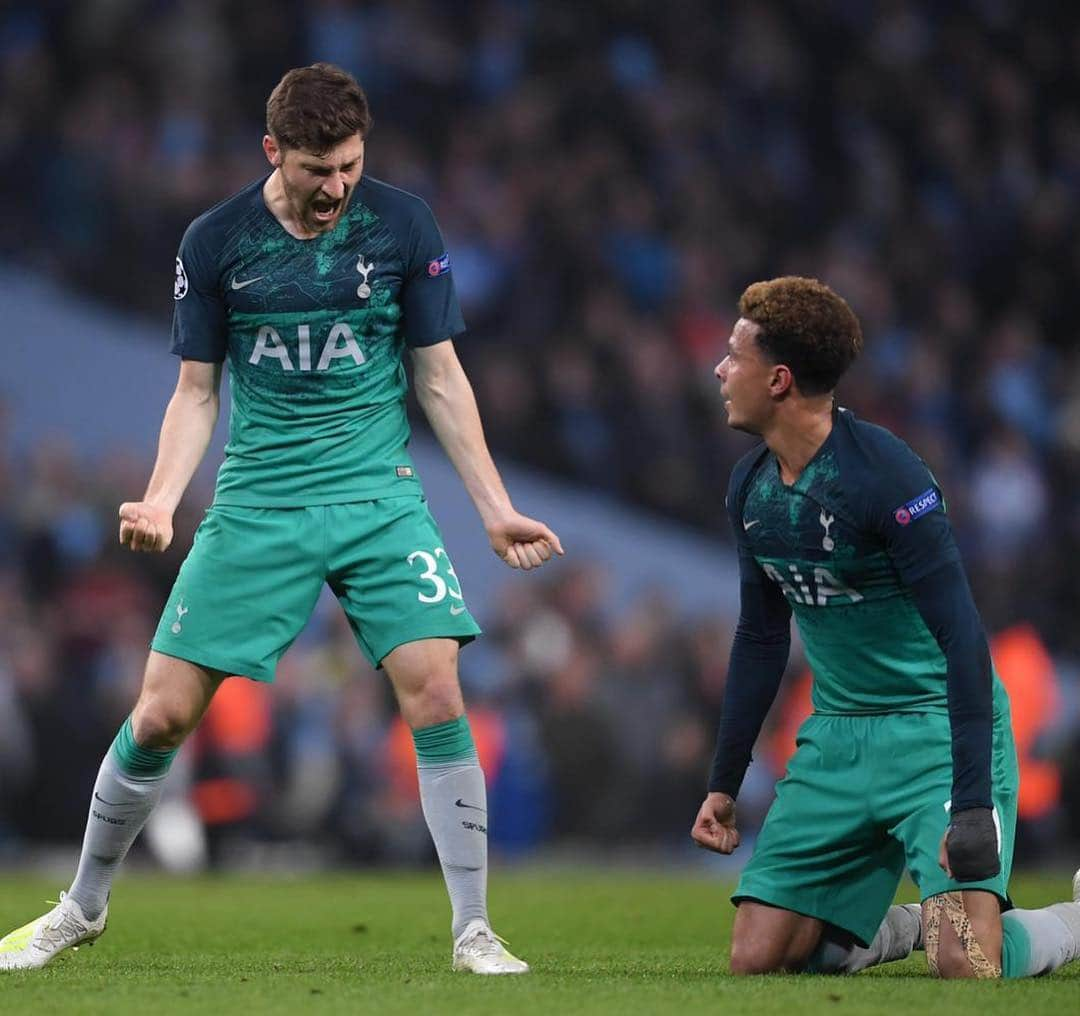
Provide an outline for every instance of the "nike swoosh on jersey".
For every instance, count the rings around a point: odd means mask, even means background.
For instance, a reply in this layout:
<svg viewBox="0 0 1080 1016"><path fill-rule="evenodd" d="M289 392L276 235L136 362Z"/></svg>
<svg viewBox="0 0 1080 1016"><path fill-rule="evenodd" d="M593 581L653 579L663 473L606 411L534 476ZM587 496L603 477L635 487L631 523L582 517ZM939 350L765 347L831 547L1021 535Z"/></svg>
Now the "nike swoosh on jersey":
<svg viewBox="0 0 1080 1016"><path fill-rule="evenodd" d="M450 606L449 610L452 616L457 616L464 612L466 608L462 605L463 606Z"/></svg>
<svg viewBox="0 0 1080 1016"><path fill-rule="evenodd" d="M236 277L234 276L231 283L231 288L234 290L240 290L264 278L264 276L255 277L241 281Z"/></svg>
<svg viewBox="0 0 1080 1016"><path fill-rule="evenodd" d="M761 520L757 520L743 521L744 531L747 531L755 525L759 524Z"/></svg>
<svg viewBox="0 0 1080 1016"><path fill-rule="evenodd" d="M481 811L486 814L486 809L465 803L460 797L455 801L455 805L460 808L464 808Z"/></svg>

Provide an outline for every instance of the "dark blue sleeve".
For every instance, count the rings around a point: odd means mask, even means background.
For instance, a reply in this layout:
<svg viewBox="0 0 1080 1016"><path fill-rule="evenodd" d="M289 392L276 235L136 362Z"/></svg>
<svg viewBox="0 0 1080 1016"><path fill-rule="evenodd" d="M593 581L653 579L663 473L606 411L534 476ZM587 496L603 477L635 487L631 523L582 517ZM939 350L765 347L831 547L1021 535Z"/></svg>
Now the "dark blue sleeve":
<svg viewBox="0 0 1080 1016"><path fill-rule="evenodd" d="M986 637L961 562L946 511L943 495L930 470L907 446L895 438L864 489L872 493L869 506L870 523L883 538L885 546L920 614L942 651L947 665L946 690L952 737L953 773L952 812L978 807L990 807L993 707L992 669Z"/></svg>
<svg viewBox="0 0 1080 1016"><path fill-rule="evenodd" d="M401 296L403 315L403 332L407 345L414 347L432 345L462 333L466 329L454 286L449 254L438 226L430 209L420 201L417 213L410 218L409 234L405 244L406 267Z"/></svg>
<svg viewBox="0 0 1080 1016"><path fill-rule="evenodd" d="M227 314L221 290L216 258L197 221L185 232L176 262L171 351L185 359L217 363L224 361L227 350Z"/></svg>
<svg viewBox="0 0 1080 1016"><path fill-rule="evenodd" d="M742 490L747 472L738 468L733 472L726 503L739 554L740 588L740 615L731 651L713 763L709 774L708 791L725 793L736 799L752 755L752 750L768 712L776 696L789 657L791 609L778 585L766 577L746 546L742 520Z"/></svg>
<svg viewBox="0 0 1080 1016"><path fill-rule="evenodd" d="M991 779L993 716L993 697L991 659L986 638L962 565L950 561L937 571L928 574L908 586L920 614L941 648L948 664L946 688L952 738L953 775L951 814L978 807L992 808Z"/></svg>

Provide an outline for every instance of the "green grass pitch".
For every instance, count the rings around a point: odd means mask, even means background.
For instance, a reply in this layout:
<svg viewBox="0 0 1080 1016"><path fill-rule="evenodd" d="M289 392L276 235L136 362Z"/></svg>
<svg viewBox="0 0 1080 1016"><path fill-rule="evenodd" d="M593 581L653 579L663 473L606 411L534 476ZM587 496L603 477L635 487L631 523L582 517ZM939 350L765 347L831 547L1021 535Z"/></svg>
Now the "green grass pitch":
<svg viewBox="0 0 1080 1016"><path fill-rule="evenodd" d="M0 974L0 1012L5 1013L261 1013L494 1014L684 1014L688 1013L879 1014L1062 1014L1080 1011L1080 962L1037 981L942 983L929 979L923 955L854 977L782 976L735 979L725 969L733 912L724 883L687 877L496 870L492 876L491 907L495 927L533 967L533 974L518 978L479 978L449 970L448 906L437 875L364 874L278 879L223 877L178 881L129 875L119 880L113 896L109 931L94 947L67 954L40 972ZM56 884L5 874L0 877L0 927L4 932L45 911L44 900L55 899ZM1033 908L1064 897L1069 879L1063 875L1015 879L1017 903Z"/></svg>

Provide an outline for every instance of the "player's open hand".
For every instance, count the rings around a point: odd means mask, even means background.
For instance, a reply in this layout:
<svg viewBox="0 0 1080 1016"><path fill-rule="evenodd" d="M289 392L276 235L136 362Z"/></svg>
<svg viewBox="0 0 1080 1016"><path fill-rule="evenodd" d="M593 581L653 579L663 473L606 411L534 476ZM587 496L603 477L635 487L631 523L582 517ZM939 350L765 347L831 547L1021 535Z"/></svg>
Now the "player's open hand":
<svg viewBox="0 0 1080 1016"><path fill-rule="evenodd" d="M556 534L543 523L512 511L485 526L493 551L510 567L525 570L539 567L551 558L553 554L563 555L564 551Z"/></svg>
<svg viewBox="0 0 1080 1016"><path fill-rule="evenodd" d="M699 811L691 832L692 839L700 846L723 854L730 854L739 846L740 838L735 823L735 801L725 793L715 792L708 794Z"/></svg>
<svg viewBox="0 0 1080 1016"><path fill-rule="evenodd" d="M123 545L129 546L133 551L162 552L167 549L173 537L172 513L147 502L122 503L119 509L120 526L119 531L119 542Z"/></svg>

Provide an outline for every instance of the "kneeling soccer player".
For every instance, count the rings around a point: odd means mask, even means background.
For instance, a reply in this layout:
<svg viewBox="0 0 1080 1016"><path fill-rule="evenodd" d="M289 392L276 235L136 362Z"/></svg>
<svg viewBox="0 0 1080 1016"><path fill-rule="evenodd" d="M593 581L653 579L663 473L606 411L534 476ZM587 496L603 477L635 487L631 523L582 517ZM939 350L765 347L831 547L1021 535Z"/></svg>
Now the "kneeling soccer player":
<svg viewBox="0 0 1080 1016"><path fill-rule="evenodd" d="M487 449L473 394L450 340L464 329L441 232L423 200L362 174L370 117L365 95L351 75L327 64L288 71L269 98L263 148L273 170L195 220L183 238L176 264L173 351L182 358L178 385L164 416L156 466L143 501L120 506L120 541L136 551L164 551L172 540L172 515L210 441L218 410L222 363L228 358L233 401L229 442L212 503L178 576L153 641L140 698L106 756L97 778L76 879L55 909L0 941L0 969L34 968L104 931L112 877L160 796L171 760L228 673L271 682L277 662L307 622L325 582L337 594L366 658L386 671L415 740L423 812L437 849L452 904L453 968L487 975L527 972L490 929L486 907L487 845L486 790L456 677L458 649L478 634L408 453L404 351L410 351L419 403L478 509L493 549L509 566L530 570L563 551L553 531L514 510Z"/></svg>
<svg viewBox="0 0 1080 1016"><path fill-rule="evenodd" d="M793 612L813 671L813 712L800 729L797 748L736 890L731 970L743 974L782 971L851 972L906 956L922 942L931 971L943 977L1019 977L1045 973L1077 958L1080 947L1080 871L1073 882L1073 900L1035 911L1012 910L1007 891L1013 848L1018 779L1007 696L992 667L985 635L954 543L941 490L925 465L903 441L833 405L833 389L862 346L861 329L847 302L817 280L790 277L754 284L744 292L725 358L716 368L730 426L763 438L733 469L726 503L739 551L741 602L709 790L691 832L697 844L725 854L739 845L734 803L756 739L787 664ZM906 866L919 889L922 905L889 907Z"/></svg>

